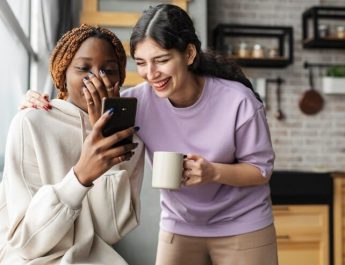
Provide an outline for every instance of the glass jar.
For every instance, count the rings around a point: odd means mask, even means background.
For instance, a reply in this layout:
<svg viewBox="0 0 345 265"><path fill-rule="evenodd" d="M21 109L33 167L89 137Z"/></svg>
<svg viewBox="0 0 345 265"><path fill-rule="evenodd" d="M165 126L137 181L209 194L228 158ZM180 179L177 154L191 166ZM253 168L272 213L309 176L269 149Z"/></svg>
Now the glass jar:
<svg viewBox="0 0 345 265"><path fill-rule="evenodd" d="M232 56L234 54L234 50L233 45L229 44L226 46L226 53L230 56Z"/></svg>
<svg viewBox="0 0 345 265"><path fill-rule="evenodd" d="M252 53L252 57L255 58L264 58L264 49L262 45L260 44L255 44L253 47Z"/></svg>
<svg viewBox="0 0 345 265"><path fill-rule="evenodd" d="M320 24L318 27L318 31L319 35L320 38L324 38L328 36L329 36L329 26L324 24Z"/></svg>
<svg viewBox="0 0 345 265"><path fill-rule="evenodd" d="M238 52L238 56L241 57L248 57L250 56L250 52L248 48L248 46L246 42L241 42L239 45Z"/></svg>
<svg viewBox="0 0 345 265"><path fill-rule="evenodd" d="M271 47L268 51L268 57L270 58L274 58L278 57L278 48L274 47L272 49Z"/></svg>
<svg viewBox="0 0 345 265"><path fill-rule="evenodd" d="M345 38L345 26L339 25L341 26L337 26L336 29L336 34L337 38L341 39Z"/></svg>

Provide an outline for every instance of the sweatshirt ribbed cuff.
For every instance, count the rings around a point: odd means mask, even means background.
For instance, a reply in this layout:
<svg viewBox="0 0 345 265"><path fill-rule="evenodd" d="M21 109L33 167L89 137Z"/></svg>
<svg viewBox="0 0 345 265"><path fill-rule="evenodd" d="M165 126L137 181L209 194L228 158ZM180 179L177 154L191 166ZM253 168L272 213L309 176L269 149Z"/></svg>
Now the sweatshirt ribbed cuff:
<svg viewBox="0 0 345 265"><path fill-rule="evenodd" d="M92 186L88 187L83 186L78 180L72 168L67 174L61 182L55 185L54 186L57 194L62 203L66 204L67 205L72 209L78 209L81 207L82 201L86 195L88 191L92 188Z"/></svg>

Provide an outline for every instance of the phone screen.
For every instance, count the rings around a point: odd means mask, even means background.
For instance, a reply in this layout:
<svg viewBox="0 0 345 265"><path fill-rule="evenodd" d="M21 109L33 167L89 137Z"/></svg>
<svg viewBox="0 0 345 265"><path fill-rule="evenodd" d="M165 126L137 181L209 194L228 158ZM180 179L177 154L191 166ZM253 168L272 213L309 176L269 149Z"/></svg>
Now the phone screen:
<svg viewBox="0 0 345 265"><path fill-rule="evenodd" d="M137 99L128 97L129 98L104 98L102 101L102 113L103 113L112 108L114 109L113 115L108 121L104 127L102 133L105 137L109 136L119 131L135 126L135 120L137 104ZM119 146L126 144L132 143L132 137L120 141L114 145L114 147Z"/></svg>

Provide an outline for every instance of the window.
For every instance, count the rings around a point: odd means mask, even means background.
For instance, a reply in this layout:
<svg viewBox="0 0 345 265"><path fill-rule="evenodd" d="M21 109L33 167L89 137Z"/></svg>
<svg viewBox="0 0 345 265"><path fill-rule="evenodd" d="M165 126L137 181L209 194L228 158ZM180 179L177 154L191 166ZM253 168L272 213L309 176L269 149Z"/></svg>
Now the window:
<svg viewBox="0 0 345 265"><path fill-rule="evenodd" d="M15 17L21 26L24 32L28 37L30 14L30 0L23 0L19 1L13 0L6 1L0 5L1 10L0 17L0 33L2 41L0 43L0 56L1 60L0 67L0 78L1 82L0 89L0 111L1 115L0 130L0 172L2 172L5 148L8 128L10 124L11 120L18 110L18 107L22 100L24 94L29 85L29 62L30 64L29 54L9 25L10 21L2 14L6 11L4 5L11 8ZM0 174L0 180L2 177L2 173Z"/></svg>

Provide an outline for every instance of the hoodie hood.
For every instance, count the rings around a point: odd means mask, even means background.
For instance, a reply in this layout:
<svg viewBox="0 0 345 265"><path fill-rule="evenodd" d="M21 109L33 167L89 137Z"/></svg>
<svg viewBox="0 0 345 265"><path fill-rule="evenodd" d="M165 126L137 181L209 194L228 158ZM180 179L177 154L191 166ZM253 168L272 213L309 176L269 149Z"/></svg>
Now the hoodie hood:
<svg viewBox="0 0 345 265"><path fill-rule="evenodd" d="M69 119L74 120L79 120L81 137L82 145L88 133L92 130L92 127L89 121L89 117L88 113L84 111L70 102L64 100L58 99L53 99L51 102L52 107L56 109L58 111L62 112L67 115Z"/></svg>

